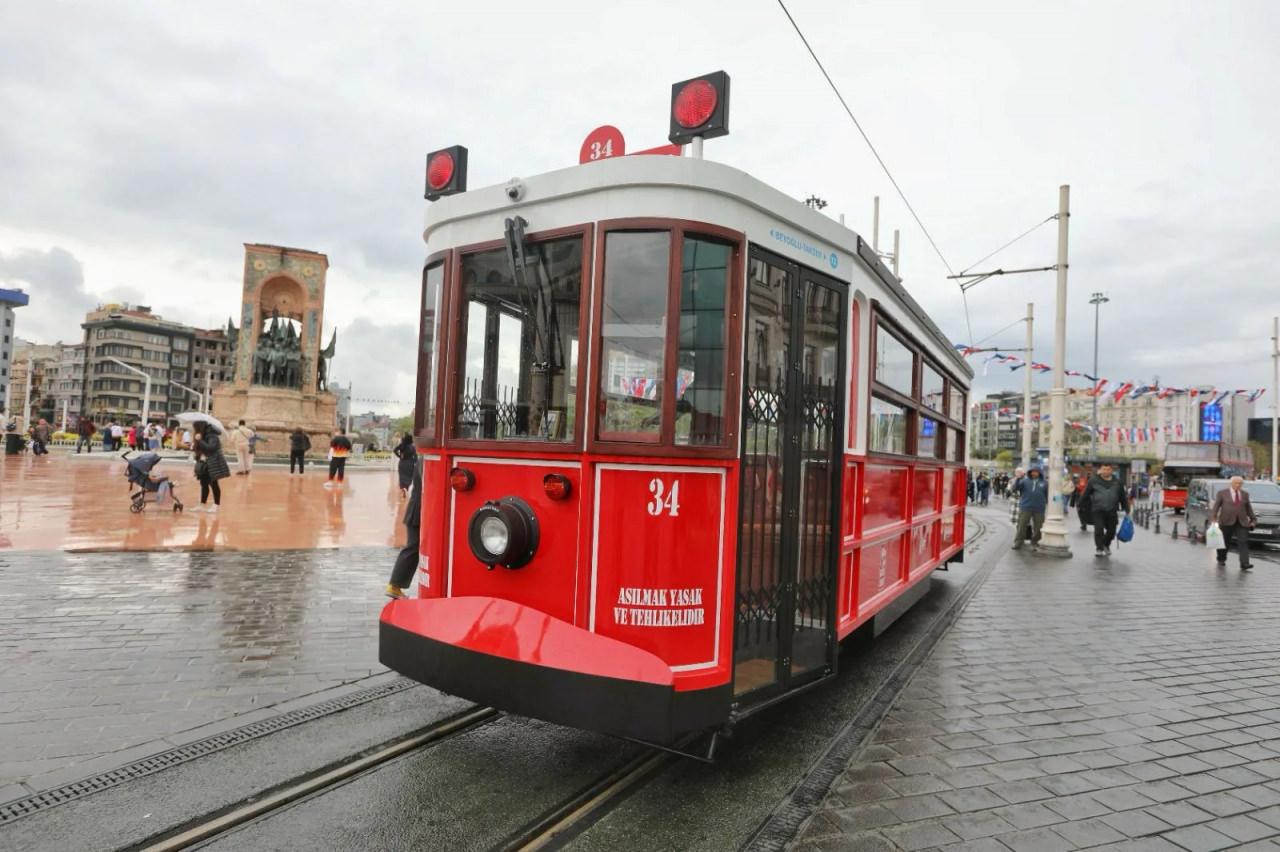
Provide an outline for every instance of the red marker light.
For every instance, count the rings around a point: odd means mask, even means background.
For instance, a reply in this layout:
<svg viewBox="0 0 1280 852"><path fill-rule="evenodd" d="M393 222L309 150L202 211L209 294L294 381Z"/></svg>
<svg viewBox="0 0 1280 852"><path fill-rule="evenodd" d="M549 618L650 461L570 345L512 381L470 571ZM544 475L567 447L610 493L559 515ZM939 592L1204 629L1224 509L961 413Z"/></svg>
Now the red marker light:
<svg viewBox="0 0 1280 852"><path fill-rule="evenodd" d="M544 490L548 497L553 500L562 500L567 499L571 492L571 483L565 476L558 474L549 474L544 477Z"/></svg>
<svg viewBox="0 0 1280 852"><path fill-rule="evenodd" d="M674 118L683 128L695 128L705 123L712 116L718 101L717 89L706 79L695 79L687 83L677 94L673 107Z"/></svg>
<svg viewBox="0 0 1280 852"><path fill-rule="evenodd" d="M448 185L454 174L455 164L453 157L448 151L440 151L431 157L427 169L427 181L430 188L434 190L442 190Z"/></svg>
<svg viewBox="0 0 1280 852"><path fill-rule="evenodd" d="M454 467L450 473L450 485L455 491L462 492L469 491L474 487L475 481L474 474L469 470L459 467Z"/></svg>

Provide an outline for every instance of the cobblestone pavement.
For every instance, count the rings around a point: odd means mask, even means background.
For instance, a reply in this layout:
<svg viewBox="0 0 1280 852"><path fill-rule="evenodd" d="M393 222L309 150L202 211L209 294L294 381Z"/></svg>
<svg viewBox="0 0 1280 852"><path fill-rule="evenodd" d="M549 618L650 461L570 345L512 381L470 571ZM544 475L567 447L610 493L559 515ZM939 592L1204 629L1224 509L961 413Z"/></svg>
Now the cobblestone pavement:
<svg viewBox="0 0 1280 852"><path fill-rule="evenodd" d="M1204 548L1141 531L1108 561L1094 558L1091 538L1072 531L1073 560L1054 561L1024 552L1006 554L896 702L867 746L848 768L794 846L802 850L954 849L1000 850L1280 848L1280 623L1280 564L1272 557L1258 558L1253 572L1214 567ZM980 517L1004 515L996 510L980 510Z"/></svg>
<svg viewBox="0 0 1280 852"><path fill-rule="evenodd" d="M304 476L293 476L281 465L257 465L250 476L232 476L222 481L222 506L216 516L198 512L200 489L192 475L192 462L181 456L165 457L154 470L170 477L187 511L178 514L149 504L141 514L130 513L130 495L124 475L125 463L117 455L98 452L79 455L62 451L44 456L0 456L0 552L61 549L70 551L227 550L252 550L390 546L404 541L403 504L395 470L386 463L349 468L344 488L325 489L326 469L322 464L310 464Z"/></svg>
<svg viewBox="0 0 1280 852"><path fill-rule="evenodd" d="M282 551L221 553L68 554L56 552L0 553L0 746L0 802L120 765L208 734L210 723L229 729L274 713L264 708L385 672L377 660L377 617L385 601L381 593L395 550L379 548L335 551Z"/></svg>

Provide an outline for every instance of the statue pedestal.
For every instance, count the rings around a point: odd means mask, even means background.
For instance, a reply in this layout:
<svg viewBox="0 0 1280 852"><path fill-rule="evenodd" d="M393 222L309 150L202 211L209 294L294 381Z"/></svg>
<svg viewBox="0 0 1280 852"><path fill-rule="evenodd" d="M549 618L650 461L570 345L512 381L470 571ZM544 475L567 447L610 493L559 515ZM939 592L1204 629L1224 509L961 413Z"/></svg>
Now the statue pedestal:
<svg viewBox="0 0 1280 852"><path fill-rule="evenodd" d="M256 454L287 457L290 449L289 436L298 426L311 437L312 447L308 457L322 457L326 455L332 433L336 426L337 397L329 392L307 393L291 389L256 385L232 385L216 388L213 393L212 414L229 429L234 429L241 419L268 443L258 445Z"/></svg>

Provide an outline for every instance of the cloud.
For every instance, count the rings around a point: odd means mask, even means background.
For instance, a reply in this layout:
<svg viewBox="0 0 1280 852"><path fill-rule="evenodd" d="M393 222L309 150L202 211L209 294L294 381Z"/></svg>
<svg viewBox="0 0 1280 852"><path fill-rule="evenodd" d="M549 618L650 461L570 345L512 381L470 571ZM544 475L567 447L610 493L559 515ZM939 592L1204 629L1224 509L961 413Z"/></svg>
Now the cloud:
<svg viewBox="0 0 1280 852"><path fill-rule="evenodd" d="M336 350L331 376L334 386L351 384L353 397L352 412L385 411L401 415L409 413L413 408L416 385L416 369L417 329L413 323L380 323L364 318L357 318L338 328Z"/></svg>
<svg viewBox="0 0 1280 852"><path fill-rule="evenodd" d="M85 312L95 304L95 299L86 292L82 263L68 251L58 246L47 250L22 249L0 254L0 287L8 289L18 288L27 291L31 303L17 312L17 335L45 343L55 338L69 341L77 339L72 329L78 330L77 326L67 322L67 316L82 318Z"/></svg>

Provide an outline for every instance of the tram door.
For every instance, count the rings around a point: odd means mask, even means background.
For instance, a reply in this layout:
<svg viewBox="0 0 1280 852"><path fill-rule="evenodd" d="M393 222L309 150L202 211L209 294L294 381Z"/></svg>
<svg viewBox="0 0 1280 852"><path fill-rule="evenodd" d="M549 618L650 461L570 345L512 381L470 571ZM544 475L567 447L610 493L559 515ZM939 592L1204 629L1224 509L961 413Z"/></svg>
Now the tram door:
<svg viewBox="0 0 1280 852"><path fill-rule="evenodd" d="M835 652L835 610L837 546L845 352L846 290L844 284L753 247L749 256L740 518L735 637L735 694L762 698L828 672Z"/></svg>

